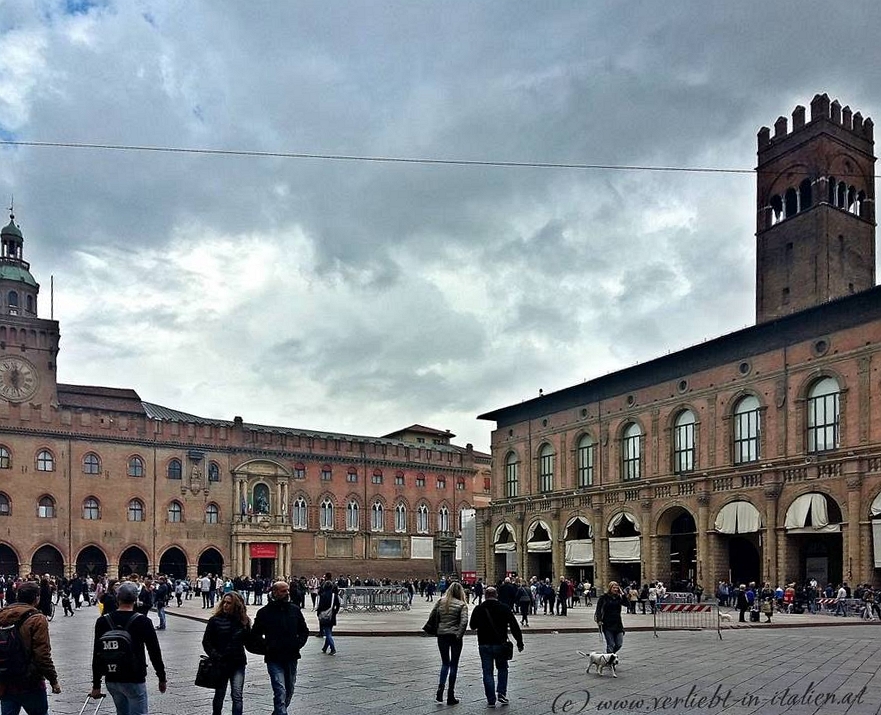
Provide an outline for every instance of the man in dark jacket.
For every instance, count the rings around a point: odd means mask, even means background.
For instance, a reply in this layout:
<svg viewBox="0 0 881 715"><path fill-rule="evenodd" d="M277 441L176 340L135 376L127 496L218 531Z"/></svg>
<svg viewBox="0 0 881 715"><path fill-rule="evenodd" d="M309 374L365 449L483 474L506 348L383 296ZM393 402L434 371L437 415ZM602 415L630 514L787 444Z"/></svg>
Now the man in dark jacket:
<svg viewBox="0 0 881 715"><path fill-rule="evenodd" d="M248 648L251 652L263 655L265 660L273 691L273 715L287 715L287 709L292 699L297 677L297 662L300 657L300 652L309 637L309 630L299 607L290 602L290 586L284 581L279 581L272 585L271 601L257 612L252 629Z"/></svg>
<svg viewBox="0 0 881 715"><path fill-rule="evenodd" d="M514 609L517 596L517 586L513 583L511 578L506 577L499 590L498 591L498 602L506 606L513 611Z"/></svg>
<svg viewBox="0 0 881 715"><path fill-rule="evenodd" d="M0 611L0 626L8 626L18 623L18 628L27 662L23 664L24 675L20 674L9 680L0 680L0 701L4 713L15 715L23 708L28 715L47 715L48 704L45 680L49 681L53 694L61 692L55 667L52 660L47 618L36 609L40 596L40 586L32 581L19 585L16 596L17 602Z"/></svg>
<svg viewBox="0 0 881 715"><path fill-rule="evenodd" d="M118 586L116 594L119 609L108 615L98 618L95 624L95 636L92 661L93 685L91 697L96 699L101 697L101 679L105 677L107 689L113 699L118 715L148 715L148 703L146 679L147 668L146 664L145 647L157 676L159 693L166 693L166 673L158 640L152 621L146 616L134 611L140 588L133 582L124 582ZM123 674L109 672L101 654L105 646L100 637L112 630L125 630L129 633L133 655L130 668Z"/></svg>
<svg viewBox="0 0 881 715"><path fill-rule="evenodd" d="M508 663L506 652L507 633L509 628L517 643L518 651L522 652L524 647L521 630L511 609L499 602L497 589L489 586L485 591L485 601L474 608L470 621L470 628L477 631L479 653L481 660L485 693L489 707L495 707L497 700L500 705L507 705ZM494 664L498 672L498 683L496 688L493 669Z"/></svg>

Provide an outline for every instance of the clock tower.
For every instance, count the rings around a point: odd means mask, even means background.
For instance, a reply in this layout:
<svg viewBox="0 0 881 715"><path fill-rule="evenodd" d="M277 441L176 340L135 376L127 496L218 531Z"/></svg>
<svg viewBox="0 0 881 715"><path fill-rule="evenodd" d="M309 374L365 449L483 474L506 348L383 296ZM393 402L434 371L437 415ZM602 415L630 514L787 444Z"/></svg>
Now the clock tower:
<svg viewBox="0 0 881 715"><path fill-rule="evenodd" d="M23 258L23 238L20 228L14 223L14 215L10 214L10 222L0 232L0 404L26 404L36 407L57 405L56 382L56 361L59 343L59 327L57 321L40 319L37 312L39 286L29 271L30 266Z"/></svg>

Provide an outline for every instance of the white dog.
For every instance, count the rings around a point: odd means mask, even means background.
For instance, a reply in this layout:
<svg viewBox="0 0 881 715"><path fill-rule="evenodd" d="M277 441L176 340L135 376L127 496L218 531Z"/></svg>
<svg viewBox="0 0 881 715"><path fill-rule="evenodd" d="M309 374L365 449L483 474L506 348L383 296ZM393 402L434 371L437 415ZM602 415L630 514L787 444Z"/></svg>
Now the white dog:
<svg viewBox="0 0 881 715"><path fill-rule="evenodd" d="M616 667L620 660L617 654L613 654L594 652L587 654L581 651L577 651L579 655L588 659L589 663L585 673L590 673L591 667L596 666L596 671L598 675L603 675L606 668L609 668L613 677L617 678Z"/></svg>
<svg viewBox="0 0 881 715"><path fill-rule="evenodd" d="M719 616L722 621L729 622L732 620L731 614L727 613L720 613Z"/></svg>

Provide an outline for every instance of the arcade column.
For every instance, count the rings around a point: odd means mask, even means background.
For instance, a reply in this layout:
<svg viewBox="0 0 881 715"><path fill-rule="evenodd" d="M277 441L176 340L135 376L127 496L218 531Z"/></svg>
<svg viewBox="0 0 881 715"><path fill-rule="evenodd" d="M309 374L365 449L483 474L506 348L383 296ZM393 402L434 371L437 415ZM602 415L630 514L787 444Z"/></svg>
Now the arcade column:
<svg viewBox="0 0 881 715"><path fill-rule="evenodd" d="M706 580L708 576L712 579L715 572L714 555L710 547L709 524L709 514L710 494L706 492L700 492L697 497L698 508L697 563L697 568L694 583L701 585L704 590L708 588ZM709 588L715 587L711 580Z"/></svg>

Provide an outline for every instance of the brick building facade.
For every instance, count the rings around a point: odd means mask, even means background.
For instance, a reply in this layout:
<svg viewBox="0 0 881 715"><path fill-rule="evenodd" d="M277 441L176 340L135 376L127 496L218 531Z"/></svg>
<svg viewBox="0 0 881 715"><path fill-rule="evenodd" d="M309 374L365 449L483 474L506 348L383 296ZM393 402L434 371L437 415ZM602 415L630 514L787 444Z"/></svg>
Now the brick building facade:
<svg viewBox="0 0 881 715"><path fill-rule="evenodd" d="M0 236L0 573L143 573L159 571L178 576L209 572L229 574L302 575L341 573L362 577L430 577L459 570L459 513L489 501L490 456L450 442L455 435L418 425L378 438L249 424L238 417L231 421L206 419L146 402L133 390L56 384L56 363L59 353L59 323L37 317L38 286L23 255L23 236L12 219Z"/></svg>
<svg viewBox="0 0 881 715"><path fill-rule="evenodd" d="M478 511L479 570L492 580L510 571L544 577L574 576L595 581L660 579L677 589L692 581L710 589L719 580L787 582L815 578L823 582L878 582L881 574L881 290L875 287L874 159L872 121L818 94L811 103L809 122L803 106L793 111L791 131L785 117L758 133L756 326L621 371L480 416L497 423L492 436L493 483L492 505Z"/></svg>

